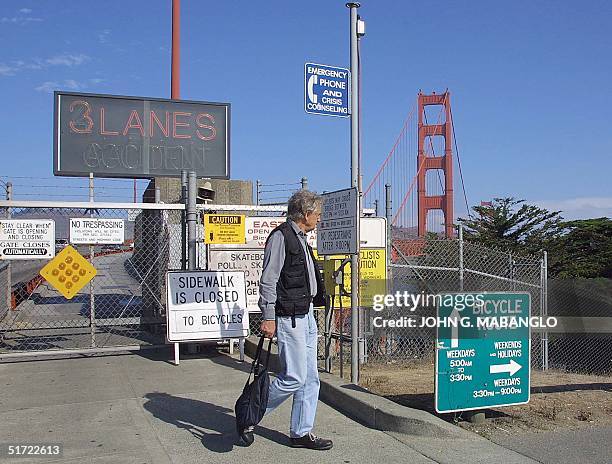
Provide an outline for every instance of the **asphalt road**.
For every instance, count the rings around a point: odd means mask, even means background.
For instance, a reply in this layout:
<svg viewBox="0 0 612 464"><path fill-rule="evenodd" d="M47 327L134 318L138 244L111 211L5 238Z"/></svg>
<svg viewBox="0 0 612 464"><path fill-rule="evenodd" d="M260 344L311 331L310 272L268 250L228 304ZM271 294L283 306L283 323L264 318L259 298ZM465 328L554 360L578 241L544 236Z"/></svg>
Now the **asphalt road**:
<svg viewBox="0 0 612 464"><path fill-rule="evenodd" d="M28 299L20 304L17 311L11 311L2 323L2 327L9 330L5 341L15 349L29 349L70 348L87 347L91 346L90 313L91 301L89 293L89 283L69 301L65 298L47 282L43 282ZM93 281L95 298L94 297L95 318L99 326L95 334L97 346L121 345L141 343L130 337L143 334L127 330L108 320L120 318L133 318L132 323L137 324L141 315L141 284L126 272L124 264L130 256L130 252L96 257L93 264L97 269L97 274Z"/></svg>
<svg viewBox="0 0 612 464"><path fill-rule="evenodd" d="M507 448L512 449L524 455L532 458L544 464L612 464L612 426L584 426L579 428L564 428L548 431L520 432L507 434L503 433L494 435L491 440Z"/></svg>

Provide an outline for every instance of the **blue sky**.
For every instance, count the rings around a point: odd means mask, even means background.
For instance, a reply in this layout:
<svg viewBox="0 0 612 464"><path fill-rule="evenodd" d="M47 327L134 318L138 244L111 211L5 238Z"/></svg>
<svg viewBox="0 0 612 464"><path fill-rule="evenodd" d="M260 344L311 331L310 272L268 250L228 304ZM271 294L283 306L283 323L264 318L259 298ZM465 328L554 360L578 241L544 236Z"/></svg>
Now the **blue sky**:
<svg viewBox="0 0 612 464"><path fill-rule="evenodd" d="M368 28L362 43L363 175L367 182L392 146L419 89L429 92L450 88L459 147L470 204L509 194L555 209L564 209L566 217L612 216L612 193L609 180L612 170L612 101L609 21L612 17L612 4L604 1L516 1L512 2L363 0L360 12ZM303 108L303 65L308 61L348 67L348 11L341 0L263 2L182 0L182 99L230 102L232 106L232 178L292 183L307 175L314 190L333 190L349 183L349 119L307 115ZM53 89L158 97L170 97L170 1L4 1L0 5L0 90L2 98L1 176L52 177ZM457 195L456 208L459 214L466 212L461 196Z"/></svg>

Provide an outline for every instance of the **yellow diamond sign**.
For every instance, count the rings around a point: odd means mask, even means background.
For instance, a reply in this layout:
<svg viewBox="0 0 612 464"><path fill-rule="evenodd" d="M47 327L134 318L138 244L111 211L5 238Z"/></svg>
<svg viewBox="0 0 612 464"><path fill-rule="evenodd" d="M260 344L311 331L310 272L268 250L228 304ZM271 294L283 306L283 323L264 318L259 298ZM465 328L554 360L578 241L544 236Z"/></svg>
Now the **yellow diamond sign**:
<svg viewBox="0 0 612 464"><path fill-rule="evenodd" d="M72 299L97 273L96 268L92 265L80 254L71 246L67 246L40 270L40 275L44 278L67 299Z"/></svg>

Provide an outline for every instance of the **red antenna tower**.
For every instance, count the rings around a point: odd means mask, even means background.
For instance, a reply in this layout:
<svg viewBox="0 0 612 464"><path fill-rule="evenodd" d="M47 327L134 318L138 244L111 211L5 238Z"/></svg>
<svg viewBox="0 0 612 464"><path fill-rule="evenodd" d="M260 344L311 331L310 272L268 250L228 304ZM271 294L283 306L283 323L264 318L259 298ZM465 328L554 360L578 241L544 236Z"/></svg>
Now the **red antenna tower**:
<svg viewBox="0 0 612 464"><path fill-rule="evenodd" d="M452 133L450 103L450 93L447 91L442 94L425 95L419 92L418 99L418 144L417 167L418 217L418 235L422 237L427 231L427 213L431 210L441 210L444 215L444 226L446 238L454 236L453 211L453 171L452 148ZM426 186L426 172L431 169L443 170L444 176L444 192L440 195L427 195ZM429 124L423 122L425 106L442 105L446 120L441 124ZM445 141L445 147L444 154L440 156L432 156L427 154L425 150L426 137L443 136Z"/></svg>

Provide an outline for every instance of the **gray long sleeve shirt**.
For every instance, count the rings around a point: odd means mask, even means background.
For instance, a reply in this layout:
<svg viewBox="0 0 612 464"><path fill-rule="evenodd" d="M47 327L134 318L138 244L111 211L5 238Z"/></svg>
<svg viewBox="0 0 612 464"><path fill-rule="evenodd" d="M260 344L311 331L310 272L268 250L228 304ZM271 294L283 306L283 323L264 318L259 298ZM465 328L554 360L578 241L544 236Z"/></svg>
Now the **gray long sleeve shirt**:
<svg viewBox="0 0 612 464"><path fill-rule="evenodd" d="M261 310L265 320L275 320L275 307L277 296L276 287L285 259L285 248L284 237L281 231L277 231L270 235L264 251L263 268L260 280L259 295L260 295L258 305ZM317 292L317 284L314 264L307 246L306 235L295 222L288 220L293 229L296 233L305 253L311 292L313 298Z"/></svg>

